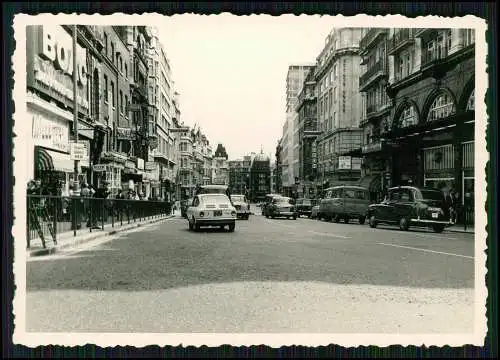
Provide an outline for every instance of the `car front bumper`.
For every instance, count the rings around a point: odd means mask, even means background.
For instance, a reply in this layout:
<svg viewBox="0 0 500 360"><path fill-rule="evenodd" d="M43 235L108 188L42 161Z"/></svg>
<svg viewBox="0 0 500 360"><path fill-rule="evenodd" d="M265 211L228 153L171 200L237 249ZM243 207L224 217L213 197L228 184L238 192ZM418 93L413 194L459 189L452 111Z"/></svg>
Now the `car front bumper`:
<svg viewBox="0 0 500 360"><path fill-rule="evenodd" d="M294 212L279 211L275 211L270 215L277 216L295 216L298 214Z"/></svg>
<svg viewBox="0 0 500 360"><path fill-rule="evenodd" d="M423 219L417 218L413 218L409 221L413 224L432 225L442 225L447 227L455 224L453 221L439 220Z"/></svg>

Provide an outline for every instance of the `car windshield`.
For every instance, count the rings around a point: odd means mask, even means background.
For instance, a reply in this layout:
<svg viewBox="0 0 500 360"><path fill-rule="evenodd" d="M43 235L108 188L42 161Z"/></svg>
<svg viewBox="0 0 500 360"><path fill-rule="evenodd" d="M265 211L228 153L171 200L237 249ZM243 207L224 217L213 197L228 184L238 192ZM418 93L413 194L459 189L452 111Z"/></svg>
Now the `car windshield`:
<svg viewBox="0 0 500 360"><path fill-rule="evenodd" d="M276 198L273 202L279 205L290 205L291 203L291 199L287 197L283 197L279 198Z"/></svg>
<svg viewBox="0 0 500 360"><path fill-rule="evenodd" d="M420 193L419 195L417 191L417 198L421 200L437 200L442 201L443 199L443 194L441 191L437 190L422 190L421 188Z"/></svg>
<svg viewBox="0 0 500 360"><path fill-rule="evenodd" d="M209 195L200 196L200 199L202 203L206 204L210 204L217 203L215 204L229 203L229 199L226 195L222 194L207 194Z"/></svg>
<svg viewBox="0 0 500 360"><path fill-rule="evenodd" d="M214 188L211 187L207 188L202 188L199 190L199 194L225 194L227 189L223 187L220 188L216 187Z"/></svg>
<svg viewBox="0 0 500 360"><path fill-rule="evenodd" d="M245 199L244 195L231 195L232 202L233 201L244 202L245 200Z"/></svg>

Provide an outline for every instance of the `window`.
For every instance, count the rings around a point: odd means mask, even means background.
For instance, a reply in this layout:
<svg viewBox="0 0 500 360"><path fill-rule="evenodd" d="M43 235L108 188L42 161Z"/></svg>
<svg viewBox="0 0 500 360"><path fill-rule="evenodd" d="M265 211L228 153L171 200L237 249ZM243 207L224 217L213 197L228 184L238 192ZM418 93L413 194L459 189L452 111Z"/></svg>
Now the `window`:
<svg viewBox="0 0 500 360"><path fill-rule="evenodd" d="M398 122L400 127L403 128L415 125L417 124L417 115L414 106L410 105L408 105L402 112L399 118L399 122Z"/></svg>
<svg viewBox="0 0 500 360"><path fill-rule="evenodd" d="M120 107L120 111L123 115L124 108L123 103L123 94L121 90L120 90L119 94L120 98L119 101L120 101L119 105Z"/></svg>
<svg viewBox="0 0 500 360"><path fill-rule="evenodd" d="M445 118L455 113L455 106L453 101L451 97L447 92L443 92L436 97L431 106L428 114L427 121L433 121Z"/></svg>
<svg viewBox="0 0 500 360"><path fill-rule="evenodd" d="M125 63L124 66L125 71L124 72L125 78L129 77L128 76L128 70L127 63Z"/></svg>
<svg viewBox="0 0 500 360"><path fill-rule="evenodd" d="M336 63L334 66L334 78L337 79L338 75L338 68Z"/></svg>
<svg viewBox="0 0 500 360"><path fill-rule="evenodd" d="M127 117L128 98L128 97L129 96L125 95L125 113Z"/></svg>
<svg viewBox="0 0 500 360"><path fill-rule="evenodd" d="M115 53L115 49L114 44L115 43L111 42L111 51L110 58L114 65Z"/></svg>
<svg viewBox="0 0 500 360"><path fill-rule="evenodd" d="M121 56L119 59L120 68L120 72L123 72L123 62Z"/></svg>
<svg viewBox="0 0 500 360"><path fill-rule="evenodd" d="M111 95L112 97L111 102L113 107L115 107L115 90L113 81L111 81Z"/></svg>
<svg viewBox="0 0 500 360"><path fill-rule="evenodd" d="M466 110L471 111L475 110L475 99L474 94L475 96L475 90L473 90L468 100Z"/></svg>
<svg viewBox="0 0 500 360"><path fill-rule="evenodd" d="M413 65L414 51L405 51L407 52L402 52L399 56L399 58L396 64L396 76L397 80L400 80L408 76L412 73L413 67Z"/></svg>
<svg viewBox="0 0 500 360"><path fill-rule="evenodd" d="M474 43L475 43L475 30L471 29L464 29L463 32L463 46L468 46Z"/></svg>
<svg viewBox="0 0 500 360"><path fill-rule="evenodd" d="M108 36L105 31L104 34L104 44L105 54L107 57L108 53Z"/></svg>
<svg viewBox="0 0 500 360"><path fill-rule="evenodd" d="M334 87L334 91L333 94L334 92L333 98L333 102L336 103L337 103L337 92L338 94L337 90L338 91L337 87Z"/></svg>
<svg viewBox="0 0 500 360"><path fill-rule="evenodd" d="M347 199L353 199L357 196L355 196L355 191L350 189L344 189L344 197Z"/></svg>
<svg viewBox="0 0 500 360"><path fill-rule="evenodd" d="M103 76L104 80L104 95L105 101L106 103L109 101L109 97L108 90L109 92L108 85L108 77L105 75Z"/></svg>

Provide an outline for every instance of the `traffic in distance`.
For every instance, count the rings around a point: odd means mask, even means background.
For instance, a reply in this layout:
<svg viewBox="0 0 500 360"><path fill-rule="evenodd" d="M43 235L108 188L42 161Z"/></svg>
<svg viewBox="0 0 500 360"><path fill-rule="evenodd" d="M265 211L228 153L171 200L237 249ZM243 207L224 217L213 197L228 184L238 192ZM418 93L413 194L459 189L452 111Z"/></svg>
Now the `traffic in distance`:
<svg viewBox="0 0 500 360"><path fill-rule="evenodd" d="M446 227L451 226L455 223L455 214L453 208L447 201L444 195L441 191L431 188L421 188L414 186L399 186L388 189L386 196L380 203L371 203L368 189L360 186L344 186L331 187L325 190L323 198L317 199L300 198L296 199L278 194L268 194L258 206L263 216L273 219L277 218L296 219L303 216L313 219L338 222L342 221L346 224L355 219L362 226L367 220L370 227L374 228L379 224L397 225L402 230L407 231L411 227L427 227L440 234ZM244 194L231 194L228 186L222 185L206 185L198 188L193 198L185 200L181 205L181 214L188 220L189 230L198 230L203 226L217 226L223 229L228 225L229 231L235 231L237 218L248 220L251 214L249 201Z"/></svg>

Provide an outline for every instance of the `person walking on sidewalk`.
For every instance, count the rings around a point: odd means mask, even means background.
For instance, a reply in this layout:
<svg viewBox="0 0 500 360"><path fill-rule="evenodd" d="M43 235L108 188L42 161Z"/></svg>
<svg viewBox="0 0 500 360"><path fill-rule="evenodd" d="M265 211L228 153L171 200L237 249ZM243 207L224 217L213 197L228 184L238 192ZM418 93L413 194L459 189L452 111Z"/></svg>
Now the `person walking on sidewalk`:
<svg viewBox="0 0 500 360"><path fill-rule="evenodd" d="M107 182L102 182L102 185L95 192L93 196L95 200L92 201L92 225L91 223L93 229L100 229L97 223L100 215L104 221L104 201L108 198L109 194L108 186Z"/></svg>

